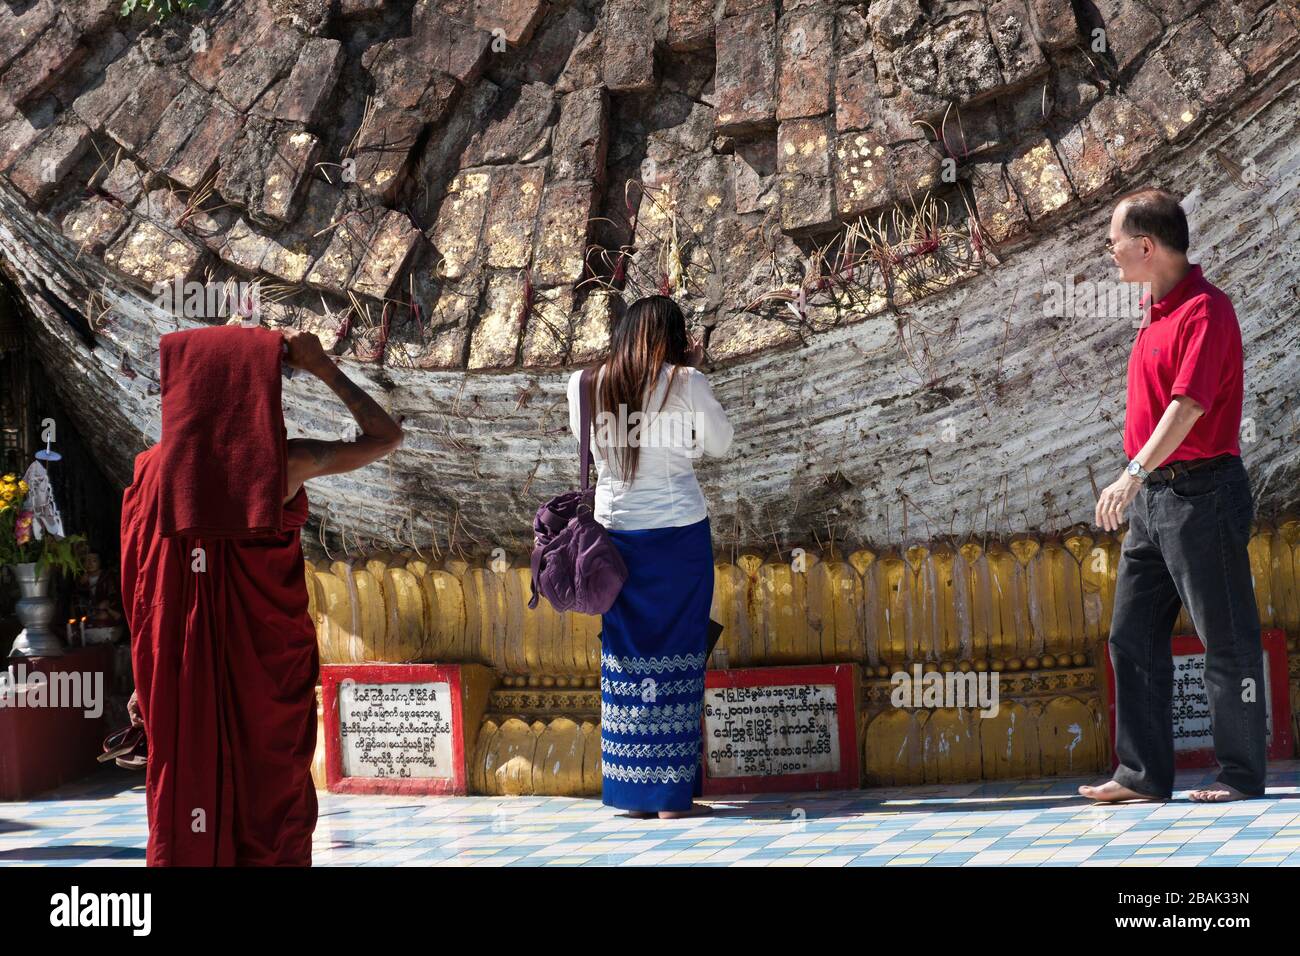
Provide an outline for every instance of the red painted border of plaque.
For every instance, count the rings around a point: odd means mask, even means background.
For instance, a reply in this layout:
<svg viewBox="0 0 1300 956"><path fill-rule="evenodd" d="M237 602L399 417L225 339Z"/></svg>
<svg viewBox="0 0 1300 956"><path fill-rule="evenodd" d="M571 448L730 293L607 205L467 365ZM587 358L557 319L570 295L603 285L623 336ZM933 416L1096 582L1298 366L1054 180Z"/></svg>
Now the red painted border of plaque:
<svg viewBox="0 0 1300 956"><path fill-rule="evenodd" d="M1288 663L1285 632L1279 629L1267 629L1262 632L1262 644L1268 655L1269 667L1266 675L1272 707L1272 738L1267 754L1269 760L1290 759L1293 755L1292 720L1288 679ZM1113 768L1119 764L1114 752L1116 714L1114 676L1107 642L1102 642L1108 691L1108 715ZM1195 769L1218 766L1212 747L1175 753L1175 765L1176 769ZM1175 656L1204 653L1204 645L1196 634L1173 636L1171 653Z"/></svg>
<svg viewBox="0 0 1300 956"><path fill-rule="evenodd" d="M704 796L766 792L793 792L859 788L861 759L857 728L859 688L854 664L835 664L708 670L705 677L705 689L803 684L833 684L836 688L838 727L840 747L840 771L832 773L808 773L768 776L712 778L708 775L707 732L703 716L701 723Z"/></svg>
<svg viewBox="0 0 1300 956"><path fill-rule="evenodd" d="M358 665L343 664L321 666L326 754L326 771L327 789L331 792L377 794L425 795L465 795L467 791L462 683L459 666L430 664L386 664ZM453 775L449 778L393 779L343 776L338 703L338 685L346 678L361 683L429 683L445 681L449 684L452 701L452 749Z"/></svg>

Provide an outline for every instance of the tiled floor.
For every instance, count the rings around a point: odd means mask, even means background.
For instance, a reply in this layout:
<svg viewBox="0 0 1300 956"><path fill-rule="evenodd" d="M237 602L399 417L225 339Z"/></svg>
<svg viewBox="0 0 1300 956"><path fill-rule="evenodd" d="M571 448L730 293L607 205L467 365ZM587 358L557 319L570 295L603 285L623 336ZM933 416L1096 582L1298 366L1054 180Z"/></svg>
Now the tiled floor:
<svg viewBox="0 0 1300 956"><path fill-rule="evenodd" d="M1096 808L1074 795L1076 785L1101 778L1050 779L713 800L714 816L676 821L633 821L589 798L426 798L323 795L315 840L315 865L587 865L902 866L920 865L1133 866L1300 866L1300 761L1271 764L1266 799L1204 806L1186 801L1186 791L1213 780L1211 772L1180 773L1175 801ZM0 865L142 865L146 849L142 776L113 770L34 801L0 804Z"/></svg>

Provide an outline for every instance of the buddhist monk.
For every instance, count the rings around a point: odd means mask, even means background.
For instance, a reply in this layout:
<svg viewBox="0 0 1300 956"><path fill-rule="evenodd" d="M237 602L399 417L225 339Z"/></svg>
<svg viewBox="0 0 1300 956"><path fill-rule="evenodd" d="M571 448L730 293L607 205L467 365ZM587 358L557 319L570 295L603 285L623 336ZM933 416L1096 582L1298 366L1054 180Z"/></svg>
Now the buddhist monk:
<svg viewBox="0 0 1300 956"><path fill-rule="evenodd" d="M149 833L146 863L152 866L309 865L318 804L309 770L316 742L317 643L308 607L300 532L309 512L304 482L319 476L355 470L395 450L403 439L400 426L329 359L314 334L225 326L171 333L161 339L162 435L159 443L138 456L122 510L122 593L131 636L136 691L129 709L149 740L146 782ZM286 439L281 402L281 363L315 375L345 403L357 424L356 440Z"/></svg>

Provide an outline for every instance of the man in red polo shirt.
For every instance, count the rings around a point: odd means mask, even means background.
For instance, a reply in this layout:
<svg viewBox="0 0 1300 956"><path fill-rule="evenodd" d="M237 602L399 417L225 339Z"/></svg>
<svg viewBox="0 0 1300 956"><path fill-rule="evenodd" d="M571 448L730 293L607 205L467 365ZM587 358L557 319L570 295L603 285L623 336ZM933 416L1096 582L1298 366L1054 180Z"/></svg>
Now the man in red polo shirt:
<svg viewBox="0 0 1300 956"><path fill-rule="evenodd" d="M1243 395L1243 356L1240 329L1230 300L1187 261L1188 225L1177 198L1162 189L1144 189L1122 197L1111 219L1108 246L1122 281L1149 284L1129 362L1124 447L1129 466L1100 496L1095 522L1109 532L1119 528L1130 505L1128 532L1123 539L1109 642L1115 680L1117 768L1111 781L1078 792L1097 801L1170 798L1174 779L1172 631L1182 603L1206 649L1204 680L1209 700L1214 748L1221 769L1213 786L1189 793L1193 801L1216 802L1264 795L1267 745L1261 632L1247 549L1255 505L1238 444Z"/></svg>

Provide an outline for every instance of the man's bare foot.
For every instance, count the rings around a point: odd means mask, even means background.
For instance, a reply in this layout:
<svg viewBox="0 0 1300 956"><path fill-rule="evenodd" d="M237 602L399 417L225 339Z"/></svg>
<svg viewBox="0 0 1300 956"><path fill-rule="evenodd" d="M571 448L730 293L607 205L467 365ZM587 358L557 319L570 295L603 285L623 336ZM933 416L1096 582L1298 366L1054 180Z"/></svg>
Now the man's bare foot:
<svg viewBox="0 0 1300 956"><path fill-rule="evenodd" d="M1214 803L1250 799L1250 797L1229 785L1217 782L1209 787L1191 791L1188 798L1194 802L1201 802Z"/></svg>
<svg viewBox="0 0 1300 956"><path fill-rule="evenodd" d="M1083 796L1098 802L1108 803L1135 800L1149 802L1156 800L1154 798L1138 793L1112 780L1098 786L1081 785L1077 791Z"/></svg>
<svg viewBox="0 0 1300 956"><path fill-rule="evenodd" d="M709 815L713 813L712 807L703 804L693 803L691 809L686 811L660 811L658 815L660 819L675 819Z"/></svg>

